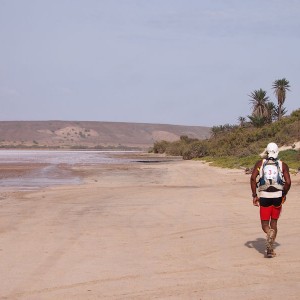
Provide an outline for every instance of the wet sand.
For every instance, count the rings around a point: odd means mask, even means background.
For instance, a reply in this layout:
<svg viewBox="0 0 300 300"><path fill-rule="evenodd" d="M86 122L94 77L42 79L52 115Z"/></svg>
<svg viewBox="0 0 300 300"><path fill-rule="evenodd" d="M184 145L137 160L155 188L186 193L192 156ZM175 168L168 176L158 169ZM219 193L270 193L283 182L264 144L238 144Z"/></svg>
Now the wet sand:
<svg viewBox="0 0 300 300"><path fill-rule="evenodd" d="M276 246L277 257L270 259L264 257L264 235L260 227L258 209L252 205L249 178L242 170L228 170L210 167L198 161L175 161L171 162L105 165L73 166L72 172L83 179L82 184L44 188L30 192L10 191L0 192L0 299L221 299L298 299L300 290L299 225L298 216L299 208L300 176L292 176L293 185L286 202L279 224L279 230Z"/></svg>
<svg viewBox="0 0 300 300"><path fill-rule="evenodd" d="M30 173L40 169L48 165L40 163L38 164L28 164L4 163L0 163L0 180L1 180L9 178L19 178L25 176Z"/></svg>

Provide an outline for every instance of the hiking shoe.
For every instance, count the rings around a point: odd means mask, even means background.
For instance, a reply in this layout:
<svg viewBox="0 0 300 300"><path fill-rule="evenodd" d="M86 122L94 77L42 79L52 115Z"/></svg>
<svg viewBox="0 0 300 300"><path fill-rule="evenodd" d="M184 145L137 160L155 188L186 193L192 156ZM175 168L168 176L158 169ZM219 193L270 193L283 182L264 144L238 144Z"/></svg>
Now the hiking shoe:
<svg viewBox="0 0 300 300"><path fill-rule="evenodd" d="M272 258L276 256L276 254L274 250L272 249L267 249L266 252L266 257L268 258Z"/></svg>

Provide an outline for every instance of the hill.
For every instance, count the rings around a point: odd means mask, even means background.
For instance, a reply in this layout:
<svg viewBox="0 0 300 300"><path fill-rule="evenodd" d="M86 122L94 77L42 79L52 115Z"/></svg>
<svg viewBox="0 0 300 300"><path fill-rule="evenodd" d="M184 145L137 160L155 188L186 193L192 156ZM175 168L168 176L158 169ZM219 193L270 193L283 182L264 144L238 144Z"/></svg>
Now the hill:
<svg viewBox="0 0 300 300"><path fill-rule="evenodd" d="M0 121L0 147L48 147L71 148L131 148L146 149L152 146L155 142L164 140L171 142L177 140L183 135L201 140L210 137L210 128L202 126L190 126L159 124L136 123L114 122L78 121Z"/></svg>

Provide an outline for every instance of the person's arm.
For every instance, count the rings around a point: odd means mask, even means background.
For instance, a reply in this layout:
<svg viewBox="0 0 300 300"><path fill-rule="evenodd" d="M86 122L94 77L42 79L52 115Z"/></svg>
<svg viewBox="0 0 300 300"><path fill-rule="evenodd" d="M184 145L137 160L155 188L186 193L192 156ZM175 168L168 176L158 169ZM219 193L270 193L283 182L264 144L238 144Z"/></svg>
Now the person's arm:
<svg viewBox="0 0 300 300"><path fill-rule="evenodd" d="M284 181L285 181L283 188L283 192L284 196L287 195L288 192L291 186L291 180L290 176L289 169L288 165L283 162L282 164Z"/></svg>
<svg viewBox="0 0 300 300"><path fill-rule="evenodd" d="M262 162L260 161L258 161L255 165L252 172L250 179L250 184L252 193L253 203L254 206L259 206L259 199L257 195L256 188L256 179L259 174L259 169L261 165Z"/></svg>

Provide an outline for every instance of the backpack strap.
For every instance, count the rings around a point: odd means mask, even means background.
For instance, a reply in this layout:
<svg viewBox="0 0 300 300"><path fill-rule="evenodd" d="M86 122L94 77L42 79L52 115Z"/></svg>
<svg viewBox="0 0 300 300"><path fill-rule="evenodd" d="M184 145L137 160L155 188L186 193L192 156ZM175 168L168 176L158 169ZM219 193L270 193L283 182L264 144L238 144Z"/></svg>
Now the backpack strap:
<svg viewBox="0 0 300 300"><path fill-rule="evenodd" d="M266 165L268 161L267 159L263 159L260 167L258 170L259 172L259 177L260 179L263 175L263 170Z"/></svg>
<svg viewBox="0 0 300 300"><path fill-rule="evenodd" d="M284 185L285 181L284 183L283 170L283 165L281 160L277 160L276 163L277 161L278 175L278 182L283 185Z"/></svg>
<svg viewBox="0 0 300 300"><path fill-rule="evenodd" d="M267 163L267 159L263 159L260 167L258 167L259 177L257 182L256 185L258 187L262 184L263 176L263 170L265 166Z"/></svg>

